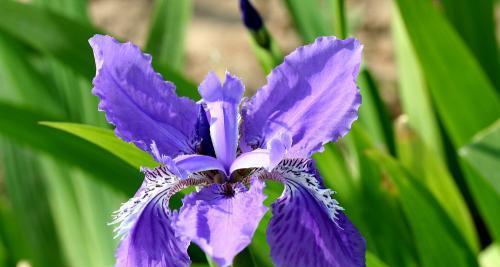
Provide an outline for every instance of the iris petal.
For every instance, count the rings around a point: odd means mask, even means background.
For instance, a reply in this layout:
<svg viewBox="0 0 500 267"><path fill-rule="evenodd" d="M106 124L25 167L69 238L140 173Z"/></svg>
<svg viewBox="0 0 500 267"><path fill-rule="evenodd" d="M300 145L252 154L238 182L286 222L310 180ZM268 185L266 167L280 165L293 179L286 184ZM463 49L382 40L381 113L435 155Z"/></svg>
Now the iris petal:
<svg viewBox="0 0 500 267"><path fill-rule="evenodd" d="M168 207L168 202L173 189L179 185L180 179L172 174L166 167L162 166L154 169L142 169L145 173L145 179L142 186L135 196L125 203L122 206L115 214L115 223L120 225L115 230L122 239L116 254L117 262L116 266L123 267L164 266L180 267L178 266L189 266L190 262L187 252L187 248L189 244L189 240L177 236L171 224L172 220L172 215Z"/></svg>
<svg viewBox="0 0 500 267"><path fill-rule="evenodd" d="M175 226L179 233L188 237L202 248L219 266L223 267L231 265L234 257L250 243L253 235L261 219L268 209L262 204L266 196L262 193L264 185L261 181L254 181L248 190L243 184L232 185L226 184L215 184L204 188L199 192L186 196L183 201L183 205L175 221Z"/></svg>
<svg viewBox="0 0 500 267"><path fill-rule="evenodd" d="M151 153L150 145L155 142L160 153L174 158L177 154L185 154L194 153L194 145L197 141L195 129L198 115L197 104L188 98L178 97L175 93L175 87L172 83L164 81L161 76L152 69L150 56L142 53L137 46L130 43L120 43L110 36L96 35L89 40L94 52L97 71L93 83L94 87L92 92L100 98L99 109L105 112L108 121L116 126L115 131L116 135L128 142L133 142L142 149Z"/></svg>
<svg viewBox="0 0 500 267"><path fill-rule="evenodd" d="M209 119L211 137L216 156L224 165L228 169L233 160L236 158L236 153L238 142L238 116L239 112L238 108L244 91L244 87L241 81L236 77L226 72L226 79L223 85L213 72L208 74L204 81L199 85L199 92L207 106L208 111L207 115Z"/></svg>
<svg viewBox="0 0 500 267"><path fill-rule="evenodd" d="M175 233L170 224L171 220L171 216L164 206L163 201L156 199L146 205L131 231L121 242L116 254L118 267L129 267L160 266L165 267L170 266L175 267L186 266L190 266L190 260L187 252L187 248L189 244L189 240L183 240L175 236Z"/></svg>
<svg viewBox="0 0 500 267"><path fill-rule="evenodd" d="M311 44L297 49L285 58L284 63L275 68L268 77L268 81L244 107L243 120L243 133L245 145L264 147L268 141L280 132L286 132L290 134L293 140L291 149L287 152L295 157L308 157L313 153L321 150L324 143L333 141L346 134L357 117L357 111L361 101L360 94L355 82L357 77L361 60L361 53L362 47L357 40L351 38L344 40L339 40L334 37L321 37Z"/></svg>
<svg viewBox="0 0 500 267"><path fill-rule="evenodd" d="M267 231L268 240L271 250L271 256L276 266L301 266L320 267L324 266L341 267L354 267L365 266L365 241L358 231L352 224L331 197L332 191L322 188L319 178L313 166L307 162L303 163L298 160L284 160L274 171L274 175L279 175L286 186L282 196L272 205L272 216Z"/></svg>
<svg viewBox="0 0 500 267"><path fill-rule="evenodd" d="M175 164L178 169L182 171L181 177L185 178L194 173L211 170L219 170L225 173L225 169L220 161L213 157L202 155L198 155L194 154L192 155L181 155L174 159Z"/></svg>

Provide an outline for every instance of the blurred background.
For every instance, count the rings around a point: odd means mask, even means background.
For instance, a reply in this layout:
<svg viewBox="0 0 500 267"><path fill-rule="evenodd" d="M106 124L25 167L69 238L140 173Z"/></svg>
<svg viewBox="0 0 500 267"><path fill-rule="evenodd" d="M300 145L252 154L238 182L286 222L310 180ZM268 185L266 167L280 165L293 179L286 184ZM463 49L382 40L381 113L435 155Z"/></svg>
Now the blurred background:
<svg viewBox="0 0 500 267"><path fill-rule="evenodd" d="M265 75L294 49L323 35L354 36L364 45L364 62L358 81L363 97L359 120L347 136L314 157L327 185L337 191L336 197L367 240L367 266L500 266L500 74L498 53L500 13L499 0L253 0L253 4L262 17L264 25L257 28L245 24L241 18L240 1L233 0L0 0L0 266L113 266L117 240L113 239L111 215L138 187L141 181L140 166L155 166L151 158L131 145L119 141L97 109L97 99L90 92L95 69L92 52L87 41L94 33L106 33L122 40L130 40L152 55L155 69L176 84L179 94L197 99L196 86L211 69L221 75L226 69L242 78L249 96L265 83ZM265 237L268 213L249 247L237 257L234 266L272 266ZM194 266L214 266L194 244L188 249ZM269 184L267 205L280 195L282 188Z"/></svg>

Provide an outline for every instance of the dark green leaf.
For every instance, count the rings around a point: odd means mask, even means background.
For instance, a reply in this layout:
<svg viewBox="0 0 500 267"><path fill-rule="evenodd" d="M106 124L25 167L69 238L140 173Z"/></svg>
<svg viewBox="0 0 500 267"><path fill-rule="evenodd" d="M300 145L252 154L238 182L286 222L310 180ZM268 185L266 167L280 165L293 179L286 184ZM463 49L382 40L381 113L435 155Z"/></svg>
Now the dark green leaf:
<svg viewBox="0 0 500 267"><path fill-rule="evenodd" d="M403 166L412 171L415 176L433 195L450 218L468 241L469 245L475 252L479 252L479 245L478 238L471 215L468 209L465 201L447 168L444 161L431 149L422 141L416 132L412 130L403 115L397 122L396 133L397 139L397 154Z"/></svg>
<svg viewBox="0 0 500 267"><path fill-rule="evenodd" d="M460 38L441 15L434 8L430 0L415 1L411 0L397 0L397 5L402 16L404 24L422 67L426 79L429 84L431 93L441 119L453 142L457 147L466 144L475 133L493 123L500 115L500 102L493 86L475 59Z"/></svg>
<svg viewBox="0 0 500 267"><path fill-rule="evenodd" d="M63 161L79 167L102 179L102 181L123 192L129 195L133 193L138 187L140 183L140 179L138 179L138 170L106 151L92 144L72 135L62 133L58 130L49 128L38 124L39 121L56 121L55 118L10 105L0 102L0 134L10 139L27 145L37 150L51 155Z"/></svg>
<svg viewBox="0 0 500 267"><path fill-rule="evenodd" d="M53 56L70 68L76 72L82 74L89 82L95 73L95 67L91 49L88 43L88 39L101 31L91 26L63 16L52 11L26 4L23 4L12 1L0 1L0 30L13 36L30 46L39 51ZM171 81L176 84L180 95L189 96L197 96L196 87L179 73L161 64L157 64L153 61L157 71L163 74L166 79Z"/></svg>
<svg viewBox="0 0 500 267"><path fill-rule="evenodd" d="M57 253L50 253L61 249L55 230L53 220L51 216L50 207L46 196L50 194L44 184L38 157L27 149L17 145L8 143L3 138L0 141L0 149L5 157L3 160L4 168L4 175L3 179L6 191L15 213L12 214L20 230L28 245L28 247L20 253L36 266L46 266L48 267L65 265L63 256Z"/></svg>
<svg viewBox="0 0 500 267"><path fill-rule="evenodd" d="M416 179L394 159L377 151L373 150L368 153L369 157L382 167L385 172L386 177L394 184L398 193L401 204L415 239L419 259L422 266L478 266L475 255L465 239L430 192L425 188L421 182Z"/></svg>
<svg viewBox="0 0 500 267"><path fill-rule="evenodd" d="M416 256L414 244L414 238L411 234L398 200L398 196L393 183L380 173L378 165L366 156L366 151L377 148L376 147L370 137L363 129L360 125L355 125L348 136L344 140L351 143L350 151L354 154L356 163L355 170L359 172L359 183L361 187L356 200L358 204L350 210L345 210L364 236L367 241L367 248L374 253L382 260L391 266L410 266L416 264Z"/></svg>
<svg viewBox="0 0 500 267"><path fill-rule="evenodd" d="M494 0L483 0L479 1L461 0L441 0L442 7L449 20L463 39L484 69L498 90L500 90L500 84L499 67L497 47L497 40L495 36Z"/></svg>

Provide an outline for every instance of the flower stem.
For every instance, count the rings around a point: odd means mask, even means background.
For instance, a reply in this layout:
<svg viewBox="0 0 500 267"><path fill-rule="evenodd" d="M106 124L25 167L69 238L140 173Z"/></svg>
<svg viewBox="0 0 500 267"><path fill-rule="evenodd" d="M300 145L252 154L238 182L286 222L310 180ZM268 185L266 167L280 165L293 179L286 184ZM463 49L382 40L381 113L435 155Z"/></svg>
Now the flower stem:
<svg viewBox="0 0 500 267"><path fill-rule="evenodd" d="M345 13L345 1L343 0L332 0L333 2L335 22L335 32L338 37L344 40L347 36L347 23Z"/></svg>

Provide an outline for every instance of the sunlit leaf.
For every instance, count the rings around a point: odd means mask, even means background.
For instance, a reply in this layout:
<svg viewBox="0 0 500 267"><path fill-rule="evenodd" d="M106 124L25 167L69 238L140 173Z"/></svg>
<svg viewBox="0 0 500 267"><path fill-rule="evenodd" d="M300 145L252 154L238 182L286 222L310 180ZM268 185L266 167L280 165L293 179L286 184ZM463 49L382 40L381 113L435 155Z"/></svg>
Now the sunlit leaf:
<svg viewBox="0 0 500 267"><path fill-rule="evenodd" d="M154 167L158 165L149 154L141 150L131 143L127 143L116 137L112 130L102 128L89 125L73 123L53 122L41 122L40 124L55 128L72 134L84 139L101 147L138 169L141 167Z"/></svg>
<svg viewBox="0 0 500 267"><path fill-rule="evenodd" d="M433 106L430 94L422 71L420 62L410 41L398 10L393 7L392 28L395 44L396 61L398 72L399 94L402 108L408 119L408 123L418 134L426 145L434 151L439 158L444 159L443 144L442 144L435 110Z"/></svg>

